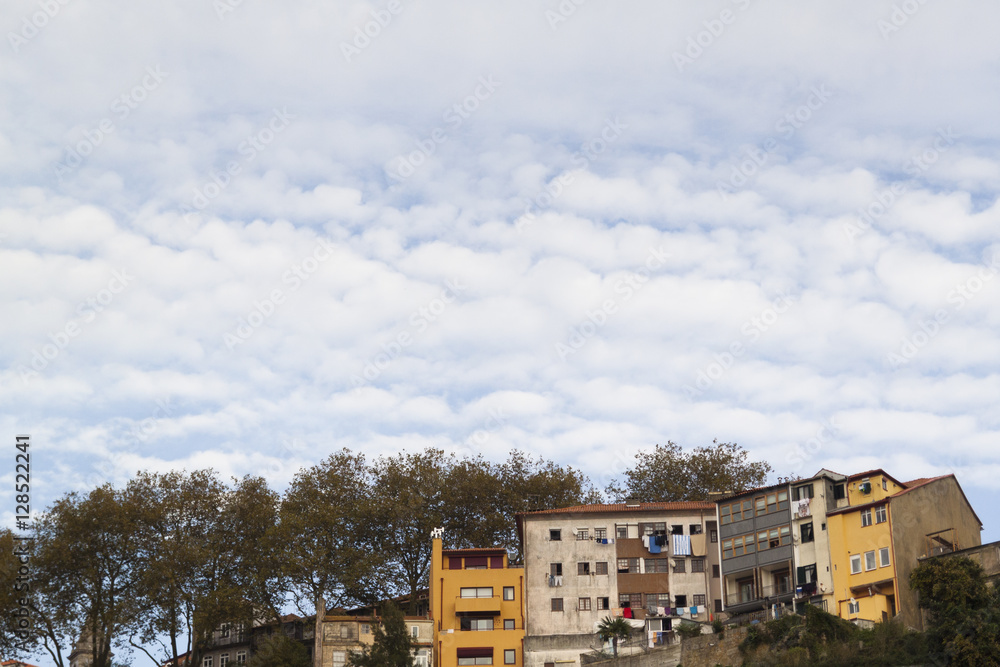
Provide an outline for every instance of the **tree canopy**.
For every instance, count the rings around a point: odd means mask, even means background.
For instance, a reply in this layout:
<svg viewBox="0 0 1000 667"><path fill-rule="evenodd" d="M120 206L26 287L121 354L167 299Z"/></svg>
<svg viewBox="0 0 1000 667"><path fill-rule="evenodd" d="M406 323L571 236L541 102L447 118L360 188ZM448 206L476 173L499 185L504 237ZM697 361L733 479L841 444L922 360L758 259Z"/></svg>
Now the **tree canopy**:
<svg viewBox="0 0 1000 667"><path fill-rule="evenodd" d="M930 613L931 624L928 634L932 658L949 665L972 666L1000 664L1000 589L988 586L982 566L969 558L952 556L926 560L910 573L910 586L919 593L919 605Z"/></svg>
<svg viewBox="0 0 1000 667"><path fill-rule="evenodd" d="M666 445L657 444L653 453L641 452L636 455L636 464L624 473L623 478L612 482L607 489L607 494L618 502L633 498L646 502L662 502L707 500L713 492L733 493L764 485L772 469L769 463L749 460L749 453L736 443L723 443L713 440L712 446L705 446L686 451L670 440Z"/></svg>

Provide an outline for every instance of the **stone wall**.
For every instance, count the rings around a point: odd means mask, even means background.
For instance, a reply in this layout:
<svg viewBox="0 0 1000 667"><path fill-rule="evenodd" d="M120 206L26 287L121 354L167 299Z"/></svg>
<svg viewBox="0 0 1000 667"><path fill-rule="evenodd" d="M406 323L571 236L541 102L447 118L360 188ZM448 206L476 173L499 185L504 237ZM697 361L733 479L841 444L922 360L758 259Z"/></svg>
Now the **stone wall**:
<svg viewBox="0 0 1000 667"><path fill-rule="evenodd" d="M647 652L624 656L620 656L617 660L613 659L590 663L587 667L676 667L682 663L681 658L682 649L681 645L674 645L663 648L653 649Z"/></svg>
<svg viewBox="0 0 1000 667"><path fill-rule="evenodd" d="M743 657L738 648L745 637L748 630L748 626L736 628L727 628L721 640L717 634L705 635L683 641L681 645L682 651L681 662L684 667L714 667L718 665L737 667L743 663Z"/></svg>

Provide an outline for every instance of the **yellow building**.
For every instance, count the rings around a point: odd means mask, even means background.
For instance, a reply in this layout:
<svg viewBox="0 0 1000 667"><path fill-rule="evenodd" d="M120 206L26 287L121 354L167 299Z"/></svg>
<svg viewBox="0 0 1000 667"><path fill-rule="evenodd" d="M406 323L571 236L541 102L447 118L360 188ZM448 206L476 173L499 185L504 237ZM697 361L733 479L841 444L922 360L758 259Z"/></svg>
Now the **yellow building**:
<svg viewBox="0 0 1000 667"><path fill-rule="evenodd" d="M900 614L906 626L919 628L921 623L916 597L909 586L909 574L923 557L979 545L982 525L953 474L901 483L880 469L848 477L844 489L837 493L837 508L827 513L831 562L834 587L832 612L846 619L861 622L881 622Z"/></svg>
<svg viewBox="0 0 1000 667"><path fill-rule="evenodd" d="M434 538L430 578L431 616L434 622L434 646L433 657L435 667L456 667L460 665L508 665L523 666L524 610L524 569L509 567L506 550L502 548L458 549L443 550L441 538Z"/></svg>

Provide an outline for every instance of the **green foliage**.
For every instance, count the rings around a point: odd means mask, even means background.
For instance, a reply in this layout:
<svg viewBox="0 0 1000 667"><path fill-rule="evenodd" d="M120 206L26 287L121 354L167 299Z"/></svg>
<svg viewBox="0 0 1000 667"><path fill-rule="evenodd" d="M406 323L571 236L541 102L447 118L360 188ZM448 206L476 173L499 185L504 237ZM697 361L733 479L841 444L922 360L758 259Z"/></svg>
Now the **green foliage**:
<svg viewBox="0 0 1000 667"><path fill-rule="evenodd" d="M971 666L1000 664L1000 590L988 587L982 567L976 562L964 557L946 557L926 560L911 572L910 586L919 593L920 607L930 612L931 626L927 634L929 654L932 659L952 665L966 665Z"/></svg>
<svg viewBox="0 0 1000 667"><path fill-rule="evenodd" d="M710 493L719 491L736 492L763 485L772 469L767 462L748 461L748 452L735 443L723 443L713 440L713 446L698 447L688 453L670 440L666 445L656 445L654 453L637 453L635 466L625 472L624 479L611 482L606 493L620 502L632 497L647 502L698 500L706 500Z"/></svg>
<svg viewBox="0 0 1000 667"><path fill-rule="evenodd" d="M617 659L619 642L629 638L632 632L632 626L624 617L613 617L607 616L599 623L597 633L602 642L612 641L613 656Z"/></svg>
<svg viewBox="0 0 1000 667"><path fill-rule="evenodd" d="M721 637L724 637L724 633L725 627L723 623L720 619L715 619L712 623L713 632Z"/></svg>
<svg viewBox="0 0 1000 667"><path fill-rule="evenodd" d="M247 667L311 667L312 663L308 651L304 645L279 631L263 640L257 647L247 664Z"/></svg>
<svg viewBox="0 0 1000 667"><path fill-rule="evenodd" d="M740 647L748 667L792 667L800 665L823 667L885 667L918 664L926 658L923 635L906 629L894 622L877 624L873 630L863 630L845 620L812 606L805 606L802 615L787 615L777 620L751 627Z"/></svg>
<svg viewBox="0 0 1000 667"><path fill-rule="evenodd" d="M373 642L370 647L366 647L359 653L351 653L347 664L352 667L414 667L413 640L407 629L403 612L394 603L390 602L384 606L381 624L373 624Z"/></svg>
<svg viewBox="0 0 1000 667"><path fill-rule="evenodd" d="M699 637L702 633L702 628L700 624L682 621L676 628L678 635L684 640Z"/></svg>

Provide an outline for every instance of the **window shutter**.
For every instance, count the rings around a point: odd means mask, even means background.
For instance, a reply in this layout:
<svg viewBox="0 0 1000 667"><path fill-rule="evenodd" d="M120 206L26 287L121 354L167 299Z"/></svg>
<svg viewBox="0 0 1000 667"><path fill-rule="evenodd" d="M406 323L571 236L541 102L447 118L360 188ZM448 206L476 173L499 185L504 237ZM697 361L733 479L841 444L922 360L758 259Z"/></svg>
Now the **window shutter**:
<svg viewBox="0 0 1000 667"><path fill-rule="evenodd" d="M503 569L503 556L494 556L490 558L490 569Z"/></svg>
<svg viewBox="0 0 1000 667"><path fill-rule="evenodd" d="M458 557L449 557L449 569L454 570L458 570L462 569L462 558Z"/></svg>

